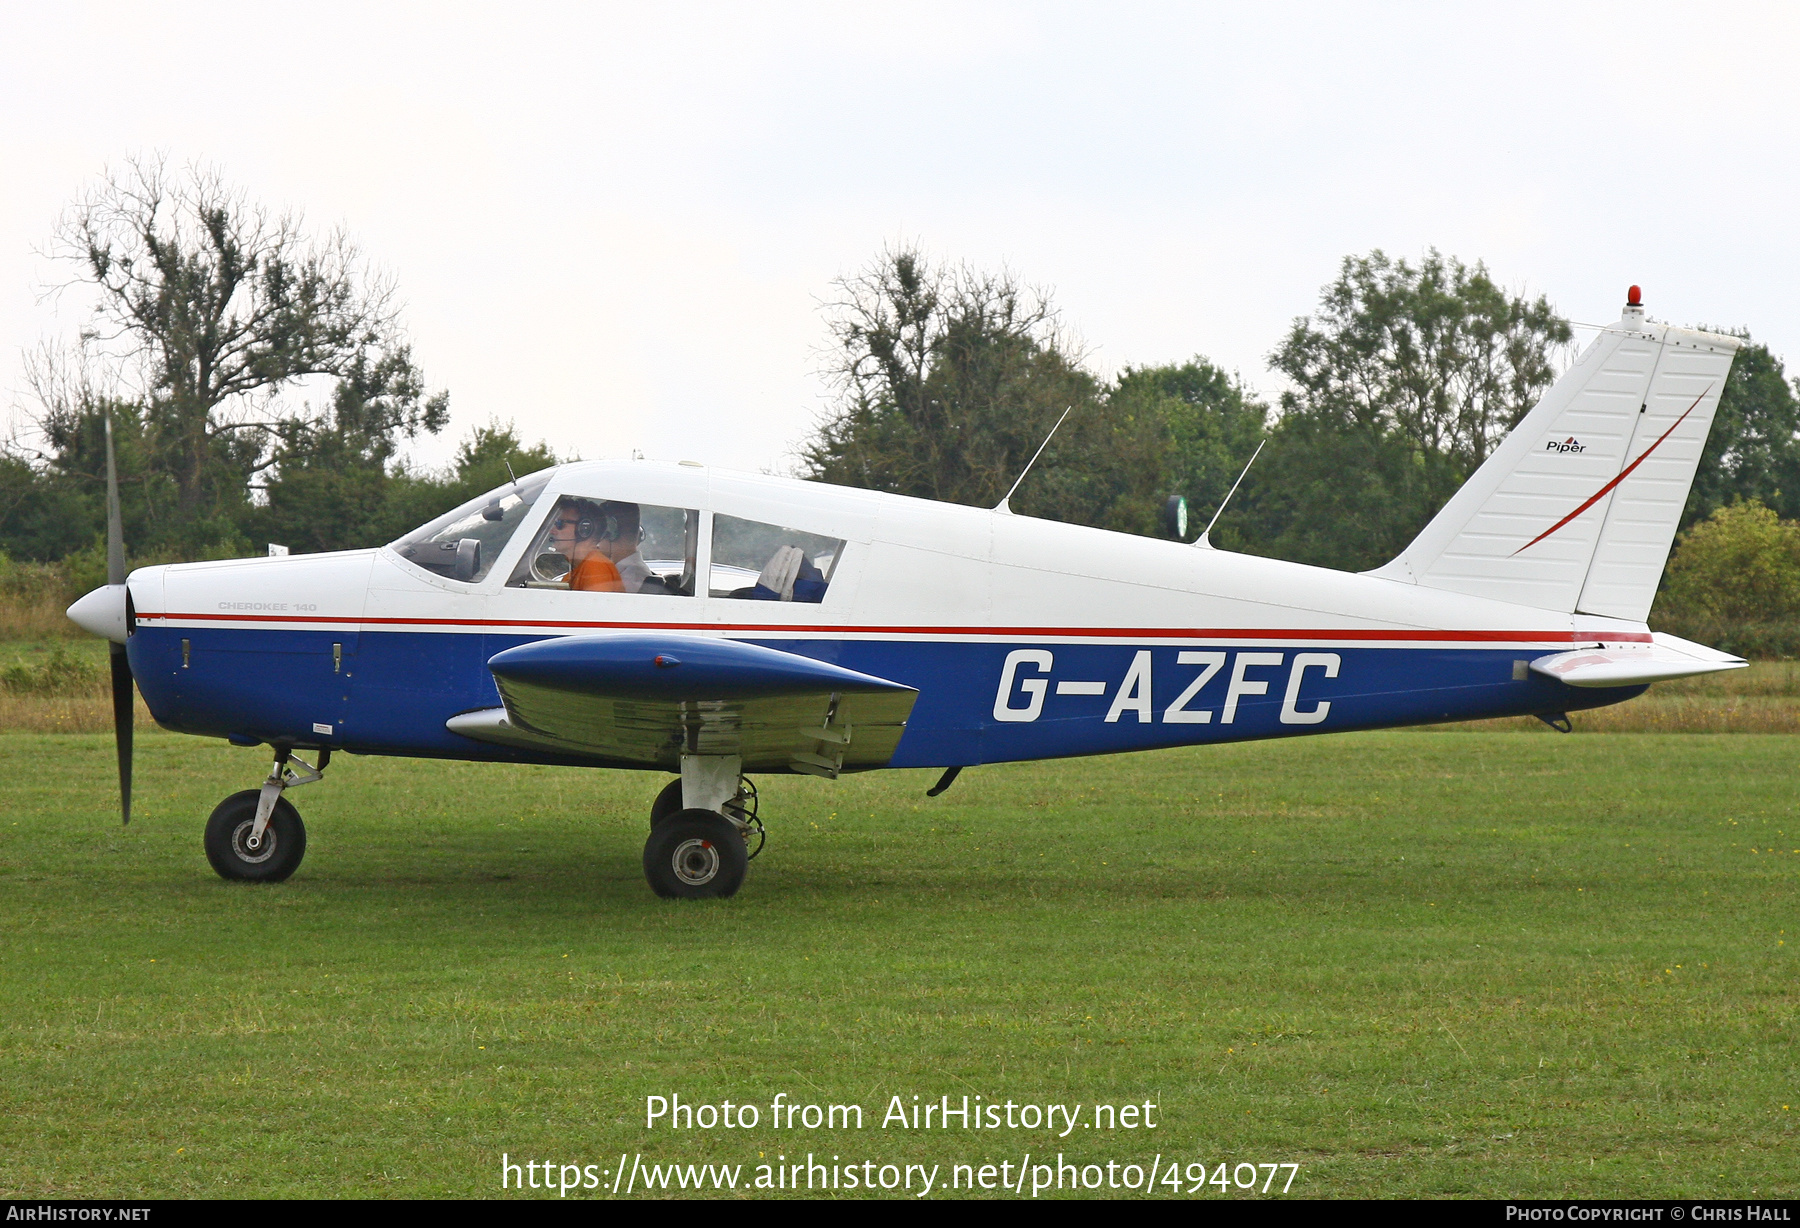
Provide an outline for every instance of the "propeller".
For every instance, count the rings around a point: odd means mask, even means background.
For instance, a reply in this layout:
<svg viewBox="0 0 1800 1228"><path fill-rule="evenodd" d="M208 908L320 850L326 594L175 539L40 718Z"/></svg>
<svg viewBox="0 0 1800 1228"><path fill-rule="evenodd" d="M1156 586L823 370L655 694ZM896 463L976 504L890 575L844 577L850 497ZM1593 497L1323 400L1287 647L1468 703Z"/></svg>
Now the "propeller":
<svg viewBox="0 0 1800 1228"><path fill-rule="evenodd" d="M121 642L109 642L113 712L123 823L129 825L131 812L134 706L134 684L125 644ZM122 586L127 578L111 416L105 418L107 494L107 582L109 586ZM131 616L128 593L122 593L126 607L126 627L129 635Z"/></svg>

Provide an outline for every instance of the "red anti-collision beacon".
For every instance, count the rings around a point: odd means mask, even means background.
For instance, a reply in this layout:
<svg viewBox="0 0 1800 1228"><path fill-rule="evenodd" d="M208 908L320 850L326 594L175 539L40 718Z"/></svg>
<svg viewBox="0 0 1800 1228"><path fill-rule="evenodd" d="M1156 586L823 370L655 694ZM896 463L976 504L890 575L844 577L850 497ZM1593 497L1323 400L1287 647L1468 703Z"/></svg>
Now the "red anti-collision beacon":
<svg viewBox="0 0 1800 1228"><path fill-rule="evenodd" d="M1627 305L1635 307L1641 306L1642 291L1640 287L1636 285L1632 285L1628 288Z"/></svg>

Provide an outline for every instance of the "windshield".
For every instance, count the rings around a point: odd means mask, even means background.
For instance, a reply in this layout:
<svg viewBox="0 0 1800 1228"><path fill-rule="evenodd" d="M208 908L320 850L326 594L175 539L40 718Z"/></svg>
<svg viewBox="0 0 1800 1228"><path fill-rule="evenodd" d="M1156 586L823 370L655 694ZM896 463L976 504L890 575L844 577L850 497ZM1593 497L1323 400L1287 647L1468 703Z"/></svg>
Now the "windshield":
<svg viewBox="0 0 1800 1228"><path fill-rule="evenodd" d="M472 584L484 579L549 481L552 471L547 470L503 486L465 504L391 543L391 547L406 560L444 577Z"/></svg>

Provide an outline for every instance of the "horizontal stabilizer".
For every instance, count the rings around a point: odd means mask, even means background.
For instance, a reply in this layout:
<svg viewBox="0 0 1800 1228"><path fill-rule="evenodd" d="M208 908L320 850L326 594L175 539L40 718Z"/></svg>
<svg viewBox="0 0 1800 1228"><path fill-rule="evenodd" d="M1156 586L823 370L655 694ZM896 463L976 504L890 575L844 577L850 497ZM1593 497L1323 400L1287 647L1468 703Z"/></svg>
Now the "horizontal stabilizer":
<svg viewBox="0 0 1800 1228"><path fill-rule="evenodd" d="M1601 648L1578 649L1532 660L1530 669L1572 686L1588 688L1628 687L1746 667L1747 661L1670 635L1657 633L1651 645L1611 645Z"/></svg>
<svg viewBox="0 0 1800 1228"><path fill-rule="evenodd" d="M538 641L501 652L488 661L505 708L461 714L447 724L452 731L482 741L677 771L681 754L739 755L745 770L790 770L832 776L843 770L882 766L893 756L918 693L914 688L800 655L729 639L676 635L583 635Z"/></svg>

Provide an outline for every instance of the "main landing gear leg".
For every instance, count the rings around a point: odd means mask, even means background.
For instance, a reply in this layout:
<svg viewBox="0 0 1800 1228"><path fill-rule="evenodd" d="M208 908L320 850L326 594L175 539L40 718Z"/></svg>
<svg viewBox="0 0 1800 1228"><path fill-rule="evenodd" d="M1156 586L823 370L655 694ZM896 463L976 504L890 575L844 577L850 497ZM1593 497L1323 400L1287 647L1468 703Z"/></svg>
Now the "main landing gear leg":
<svg viewBox="0 0 1800 1228"><path fill-rule="evenodd" d="M681 780L666 788L652 811L652 830L644 849L644 870L651 889L664 898L722 898L734 894L742 884L750 854L746 842L753 831L760 837L760 823L755 820L755 790L741 776L741 758L735 755L681 755ZM671 794L679 787L680 809L673 808Z"/></svg>
<svg viewBox="0 0 1800 1228"><path fill-rule="evenodd" d="M220 876L232 881L283 881L297 869L305 853L306 833L298 811L282 796L287 789L319 781L330 758L330 748L321 749L317 768L296 757L290 747L277 747L272 770L260 789L245 790L227 797L214 811L207 824L204 842L209 861Z"/></svg>

